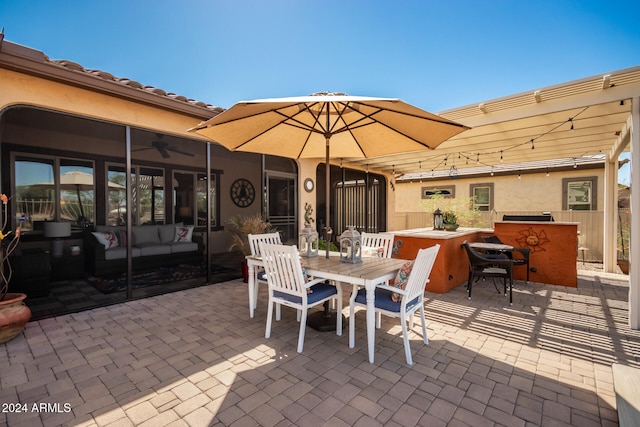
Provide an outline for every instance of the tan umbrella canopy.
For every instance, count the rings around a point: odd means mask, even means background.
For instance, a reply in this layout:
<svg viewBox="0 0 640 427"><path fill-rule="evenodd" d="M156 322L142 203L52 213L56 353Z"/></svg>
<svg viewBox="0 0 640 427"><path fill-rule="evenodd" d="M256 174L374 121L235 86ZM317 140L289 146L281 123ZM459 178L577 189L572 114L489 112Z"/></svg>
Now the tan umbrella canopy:
<svg viewBox="0 0 640 427"><path fill-rule="evenodd" d="M259 153L294 158L326 158L327 201L326 206L326 217L329 224L329 162L330 158L366 158L405 152L432 149L451 137L469 128L396 99L350 96L340 93L324 92L302 97L278 98L239 102L224 112L190 130L203 135L231 150ZM328 242L331 231L328 226L324 235Z"/></svg>

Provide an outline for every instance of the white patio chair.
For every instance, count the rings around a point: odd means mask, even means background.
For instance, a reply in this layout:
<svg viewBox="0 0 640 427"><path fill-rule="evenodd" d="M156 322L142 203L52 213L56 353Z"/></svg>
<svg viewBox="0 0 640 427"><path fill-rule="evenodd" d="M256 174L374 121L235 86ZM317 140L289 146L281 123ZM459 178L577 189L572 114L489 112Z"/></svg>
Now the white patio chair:
<svg viewBox="0 0 640 427"><path fill-rule="evenodd" d="M361 234L362 256L376 256L384 258L391 258L393 249L394 235L389 233L370 233L364 232ZM381 312L376 312L376 328L380 329L381 325ZM354 287L353 292L357 292L357 287Z"/></svg>
<svg viewBox="0 0 640 427"><path fill-rule="evenodd" d="M279 304L297 309L301 313L299 337L297 351L301 354L303 347L308 309L323 303L331 299L337 299L338 312L336 332L338 336L342 334L342 291L340 286L334 286L325 283L325 279L314 279L308 281L303 272L297 247L284 245L262 244L261 250L269 291L269 302L266 327L265 338L270 337L274 304Z"/></svg>
<svg viewBox="0 0 640 427"><path fill-rule="evenodd" d="M400 318L403 335L407 364L412 365L412 360L407 327L407 321L409 321L409 328L412 329L414 312L419 309L422 326L423 343L428 344L428 339L424 309L424 298L425 284L429 282L429 276L434 264L440 245L436 245L429 248L419 250L404 289L395 286L383 285L377 286L375 290L375 309L385 315ZM361 289L351 295L350 302L349 333L349 347L355 347L355 323L354 310L356 306L366 307L366 289ZM399 295L401 300L395 303L392 298L394 293Z"/></svg>
<svg viewBox="0 0 640 427"><path fill-rule="evenodd" d="M280 233L274 232L275 233L252 234L248 234L248 239L252 257L253 256L261 256L261 243L274 244L282 244ZM260 268L256 267L254 270L254 293L253 291L254 299L253 304L254 310L257 306L259 283L267 284L266 278L264 276L264 268ZM278 307L276 318L279 320L280 316L280 312Z"/></svg>
<svg viewBox="0 0 640 427"><path fill-rule="evenodd" d="M391 258L393 249L394 235L389 233L370 233L364 232L361 234L362 256L378 256L384 258Z"/></svg>

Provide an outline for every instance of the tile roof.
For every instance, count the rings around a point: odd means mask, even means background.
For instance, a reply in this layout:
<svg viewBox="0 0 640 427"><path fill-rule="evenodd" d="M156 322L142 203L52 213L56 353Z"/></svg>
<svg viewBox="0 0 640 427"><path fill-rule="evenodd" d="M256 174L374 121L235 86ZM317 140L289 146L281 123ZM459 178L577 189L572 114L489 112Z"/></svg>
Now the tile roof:
<svg viewBox="0 0 640 427"><path fill-rule="evenodd" d="M105 80L117 83L136 89L149 92L154 94L197 106L219 113L223 112L225 109L203 102L188 98L184 96L175 94L153 86L145 85L130 79L117 77L105 71L99 70L87 69L75 62L67 60L52 60L45 55L45 61L51 64L63 67L67 69L87 74Z"/></svg>

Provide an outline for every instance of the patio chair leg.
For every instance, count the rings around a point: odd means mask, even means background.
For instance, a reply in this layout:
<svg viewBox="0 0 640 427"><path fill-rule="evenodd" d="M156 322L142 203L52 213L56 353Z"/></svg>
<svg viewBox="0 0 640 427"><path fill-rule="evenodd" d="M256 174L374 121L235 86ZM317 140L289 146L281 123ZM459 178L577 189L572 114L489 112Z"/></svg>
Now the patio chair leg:
<svg viewBox="0 0 640 427"><path fill-rule="evenodd" d="M268 309L266 325L265 336L268 339L270 336L271 329L272 323L273 308L273 304L270 300Z"/></svg>
<svg viewBox="0 0 640 427"><path fill-rule="evenodd" d="M300 323L300 327L298 343L297 351L298 353L302 353L303 349L305 332L306 326L307 312L306 308L305 310L301 310L302 312L302 317Z"/></svg>
<svg viewBox="0 0 640 427"><path fill-rule="evenodd" d="M411 352L408 336L407 324L407 320L405 316L401 316L402 329L404 345L407 364L412 365L412 361Z"/></svg>
<svg viewBox="0 0 640 427"><path fill-rule="evenodd" d="M426 346L429 343L427 330L426 327L426 320L425 315L424 304L422 304L420 308L421 323L422 325L423 340Z"/></svg>
<svg viewBox="0 0 640 427"><path fill-rule="evenodd" d="M354 284L354 289L350 297L349 312L349 348L354 348L355 344L355 316L354 303L357 293L357 288Z"/></svg>
<svg viewBox="0 0 640 427"><path fill-rule="evenodd" d="M336 311L337 309L336 333L338 336L342 336L342 332L343 326L342 322L343 318L342 311L342 294L339 290L337 298L333 300L336 301L337 307Z"/></svg>

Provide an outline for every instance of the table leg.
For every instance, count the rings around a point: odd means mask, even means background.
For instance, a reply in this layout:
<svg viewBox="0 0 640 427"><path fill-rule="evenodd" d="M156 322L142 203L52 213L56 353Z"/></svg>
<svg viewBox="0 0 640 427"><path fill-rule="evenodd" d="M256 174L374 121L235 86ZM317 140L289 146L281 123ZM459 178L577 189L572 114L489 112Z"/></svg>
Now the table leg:
<svg viewBox="0 0 640 427"><path fill-rule="evenodd" d="M374 363L375 330L375 285L366 285L366 299L367 303L366 316L367 337L369 360L370 363Z"/></svg>
<svg viewBox="0 0 640 427"><path fill-rule="evenodd" d="M249 306L250 314L250 318L254 318L255 302L255 268L253 263L249 262L248 265L248 278L247 282L248 284Z"/></svg>

